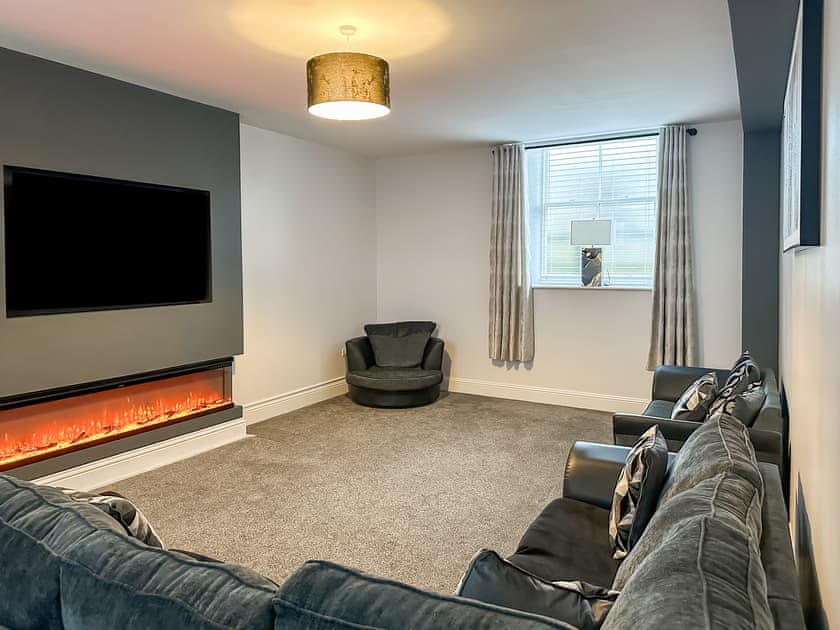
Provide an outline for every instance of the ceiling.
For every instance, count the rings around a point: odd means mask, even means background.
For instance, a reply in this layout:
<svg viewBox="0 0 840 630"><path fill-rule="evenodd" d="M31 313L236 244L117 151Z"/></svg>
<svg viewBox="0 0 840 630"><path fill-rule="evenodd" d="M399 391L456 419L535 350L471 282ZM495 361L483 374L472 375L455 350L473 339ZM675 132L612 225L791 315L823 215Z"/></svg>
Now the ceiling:
<svg viewBox="0 0 840 630"><path fill-rule="evenodd" d="M26 0L0 0L0 45L239 112L244 122L374 157L518 140L527 141L650 127L675 122L697 123L738 118L740 112L727 0L140 0ZM356 25L359 31L348 46L390 60L392 113L381 120L335 123L310 116L306 110L305 60L317 53L349 48L337 30L342 23Z"/></svg>

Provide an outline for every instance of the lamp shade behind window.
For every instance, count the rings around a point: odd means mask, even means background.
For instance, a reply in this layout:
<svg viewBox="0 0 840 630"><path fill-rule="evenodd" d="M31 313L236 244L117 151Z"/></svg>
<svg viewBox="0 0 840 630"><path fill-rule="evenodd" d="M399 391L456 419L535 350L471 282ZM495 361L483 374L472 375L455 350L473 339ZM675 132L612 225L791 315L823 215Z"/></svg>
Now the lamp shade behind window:
<svg viewBox="0 0 840 630"><path fill-rule="evenodd" d="M606 219L604 220L571 220L570 244L582 246L611 245L612 219Z"/></svg>

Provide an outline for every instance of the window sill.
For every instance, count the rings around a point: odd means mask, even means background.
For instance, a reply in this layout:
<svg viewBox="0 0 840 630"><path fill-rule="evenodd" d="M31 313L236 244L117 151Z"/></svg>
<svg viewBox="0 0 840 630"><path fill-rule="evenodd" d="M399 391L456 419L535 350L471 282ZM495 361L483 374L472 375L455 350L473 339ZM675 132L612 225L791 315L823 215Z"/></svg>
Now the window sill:
<svg viewBox="0 0 840 630"><path fill-rule="evenodd" d="M621 291L652 292L653 288L651 287L632 287L610 286L593 287L573 286L542 284L533 284L532 289L548 289L571 290L600 291Z"/></svg>

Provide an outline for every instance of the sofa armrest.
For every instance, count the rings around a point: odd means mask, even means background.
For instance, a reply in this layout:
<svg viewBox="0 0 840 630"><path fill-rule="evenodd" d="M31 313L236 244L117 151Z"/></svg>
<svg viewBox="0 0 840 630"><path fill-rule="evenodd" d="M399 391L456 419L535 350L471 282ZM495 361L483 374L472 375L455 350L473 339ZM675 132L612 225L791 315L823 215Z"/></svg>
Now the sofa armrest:
<svg viewBox="0 0 840 630"><path fill-rule="evenodd" d="M652 388L652 400L664 400L672 402L676 402L687 388L696 380L709 372L715 372L721 385L725 380L730 372L727 370L711 368L662 365L655 369Z"/></svg>
<svg viewBox="0 0 840 630"><path fill-rule="evenodd" d="M703 423L681 420L674 420L634 414L620 414L613 414L613 435L615 443L627 446L632 445L647 430L654 425L658 425L670 448L671 442L683 442Z"/></svg>
<svg viewBox="0 0 840 630"><path fill-rule="evenodd" d="M563 496L610 510L618 477L624 465L629 448L581 441L577 441L573 445L567 460L564 476Z"/></svg>
<svg viewBox="0 0 840 630"><path fill-rule="evenodd" d="M623 414L614 414L613 419L613 434L615 445L630 446L635 443L645 430L654 424L658 425L668 445L670 451L678 451L691 434L703 424L689 421L663 419L643 415ZM759 461L772 463L781 466L783 457L783 437L780 432L757 429L754 425L747 430Z"/></svg>
<svg viewBox="0 0 840 630"><path fill-rule="evenodd" d="M366 370L375 364L373 352L369 339L365 336L361 336L346 341L346 363L347 371L349 372Z"/></svg>
<svg viewBox="0 0 840 630"><path fill-rule="evenodd" d="M443 340L435 337L431 337L428 342L424 351L424 355L421 365L423 369L441 371L443 358L444 344Z"/></svg>

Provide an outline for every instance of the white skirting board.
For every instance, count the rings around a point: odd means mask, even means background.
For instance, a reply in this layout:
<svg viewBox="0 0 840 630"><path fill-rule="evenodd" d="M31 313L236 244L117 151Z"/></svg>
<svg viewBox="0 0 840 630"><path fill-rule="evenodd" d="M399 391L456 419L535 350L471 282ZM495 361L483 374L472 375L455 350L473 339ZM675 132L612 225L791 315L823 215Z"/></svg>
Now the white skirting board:
<svg viewBox="0 0 840 630"><path fill-rule="evenodd" d="M245 422L249 425L260 422L346 393L348 388L343 376L278 395L256 402L243 405Z"/></svg>
<svg viewBox="0 0 840 630"><path fill-rule="evenodd" d="M486 381L452 376L449 380L449 391L477 395L541 403L612 412L641 413L649 401L642 398L566 390L553 388Z"/></svg>
<svg viewBox="0 0 840 630"><path fill-rule="evenodd" d="M36 479L36 483L65 487L88 491L103 487L116 482L239 440L247 437L245 421L242 417L103 459Z"/></svg>

